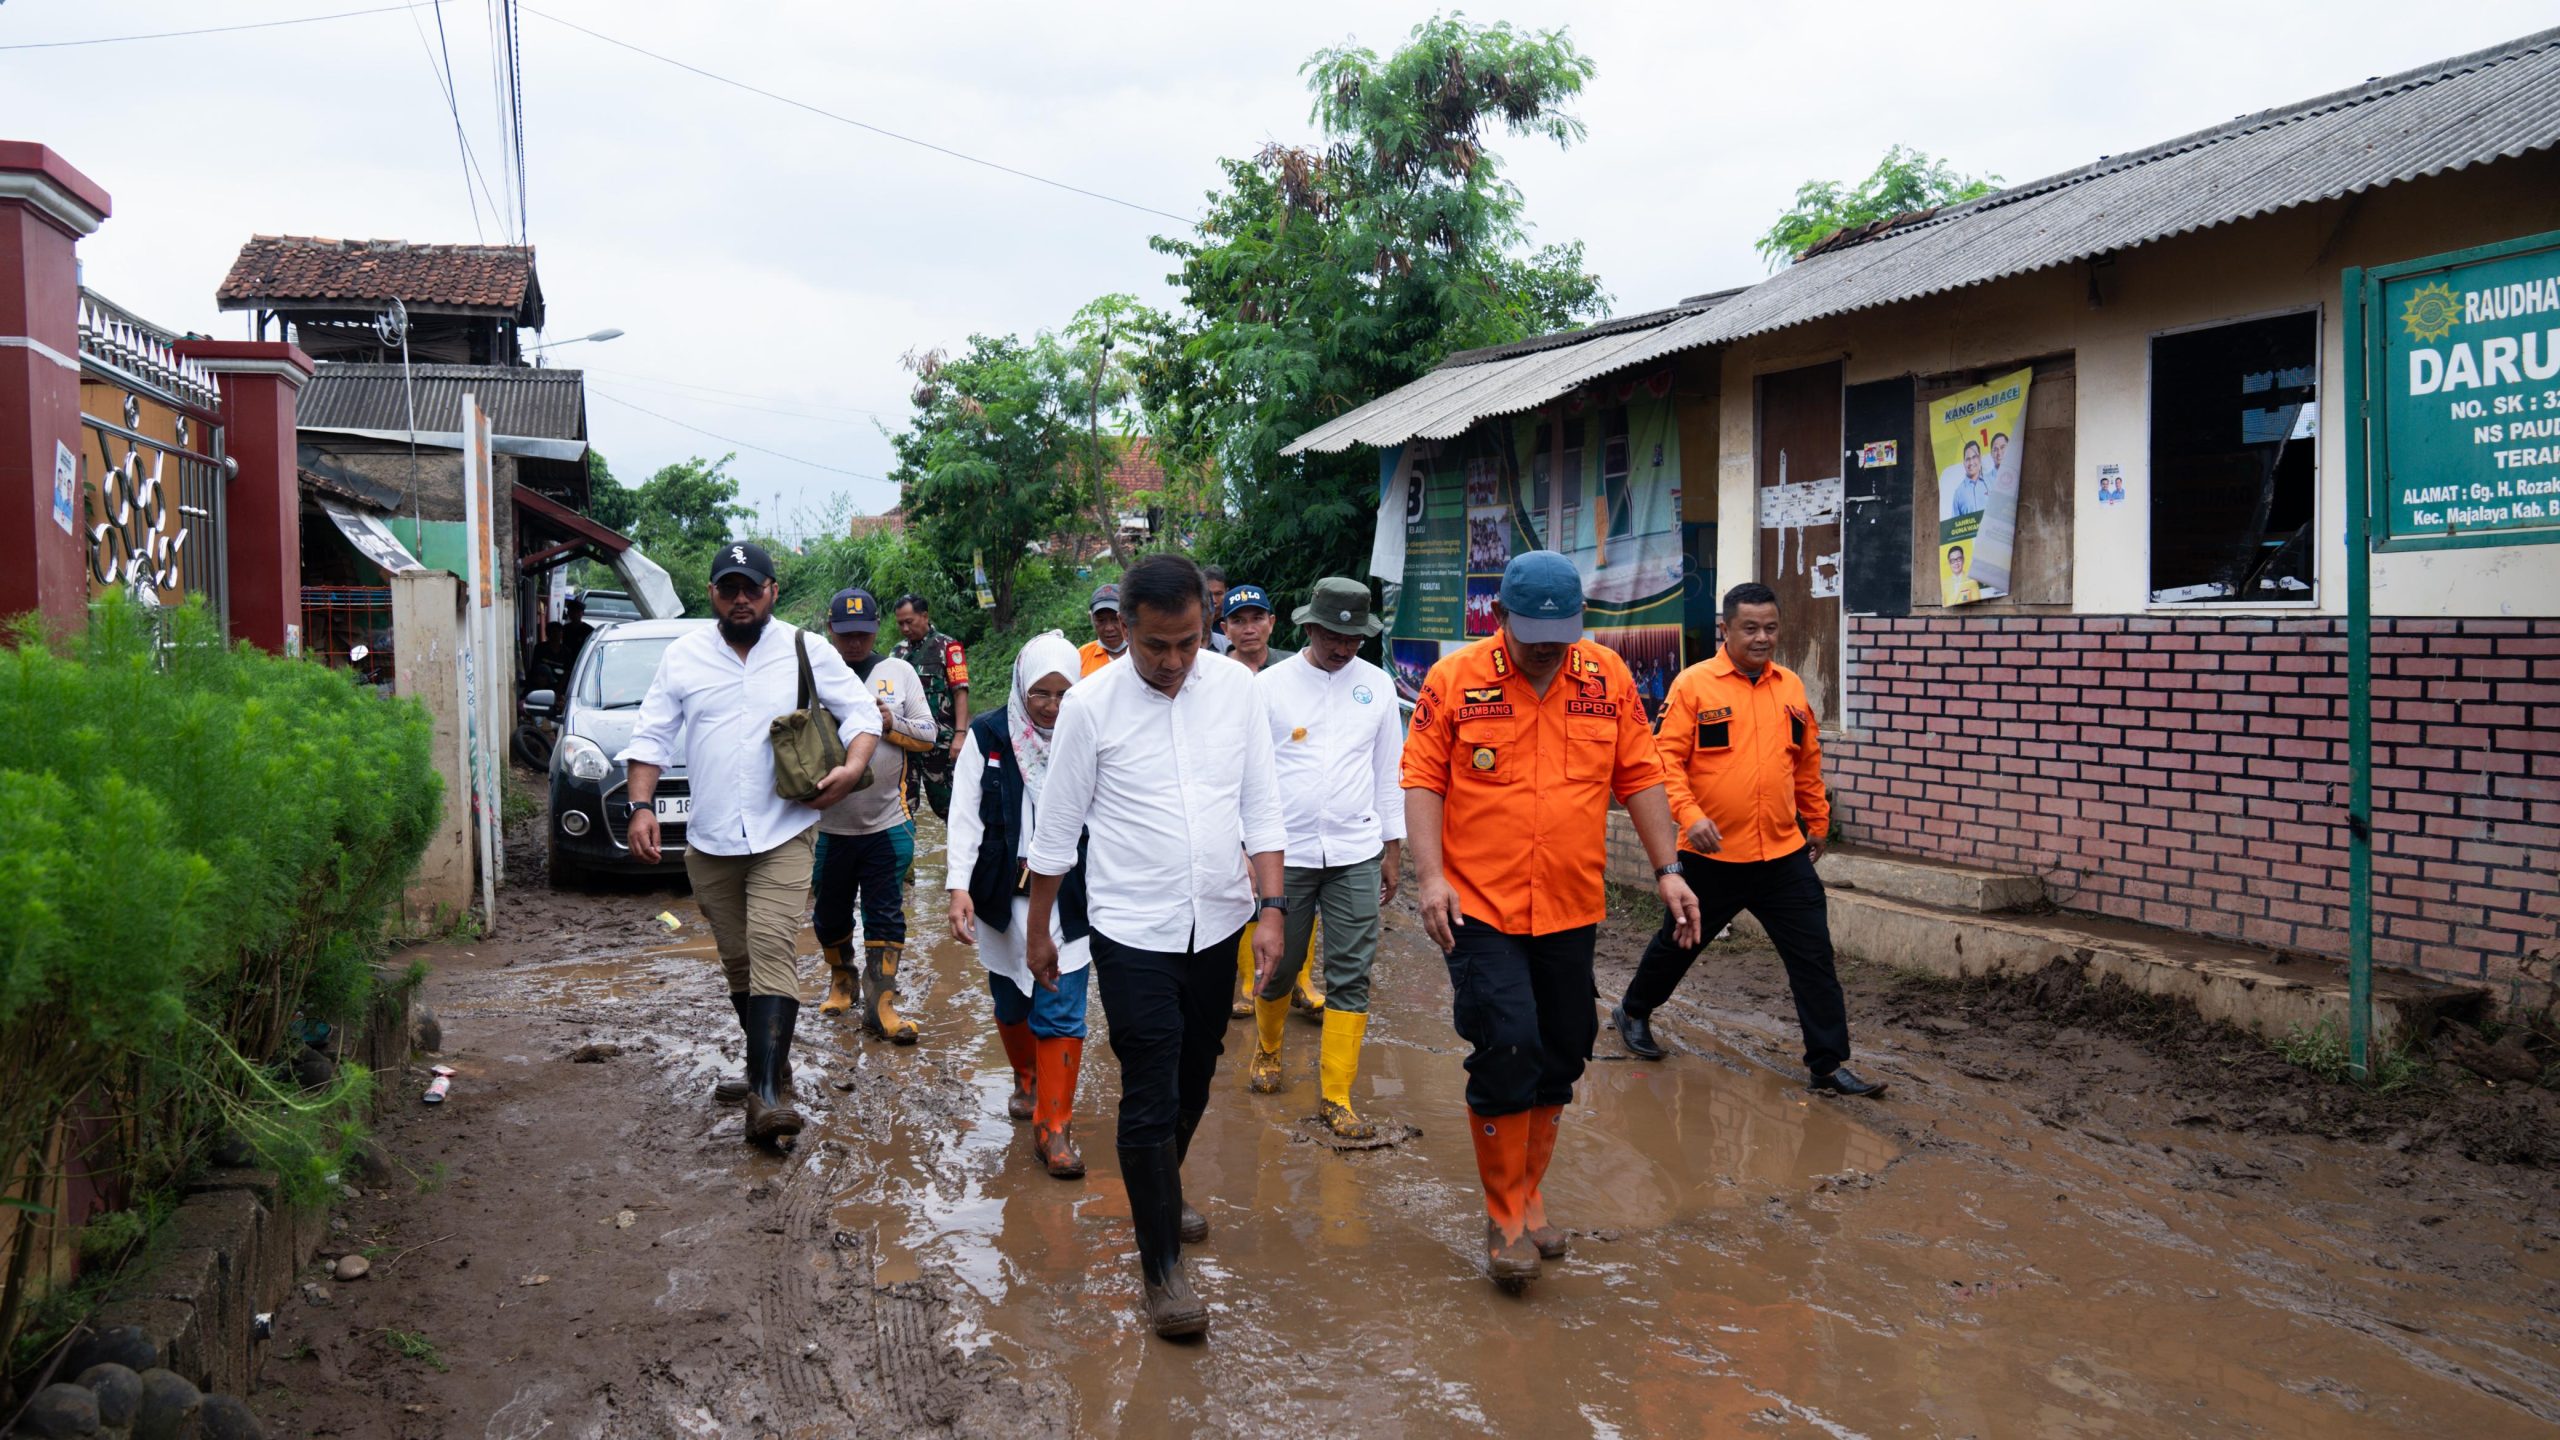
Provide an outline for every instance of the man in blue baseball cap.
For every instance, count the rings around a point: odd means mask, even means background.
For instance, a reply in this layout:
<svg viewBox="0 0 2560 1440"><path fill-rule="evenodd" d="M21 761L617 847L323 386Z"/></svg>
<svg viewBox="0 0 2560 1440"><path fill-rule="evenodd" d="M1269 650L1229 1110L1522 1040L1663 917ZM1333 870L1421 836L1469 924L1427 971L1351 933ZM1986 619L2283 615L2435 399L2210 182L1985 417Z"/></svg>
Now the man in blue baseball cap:
<svg viewBox="0 0 2560 1440"><path fill-rule="evenodd" d="M1598 1034L1593 967L1596 926L1605 916L1606 817L1612 798L1625 806L1647 853L1677 944L1694 943L1699 904L1684 880L1652 731L1629 666L1614 650L1584 638L1583 587L1570 559L1536 550L1510 559L1500 589L1497 633L1442 658L1427 674L1401 758L1409 843L1425 930L1448 956L1457 1032L1471 1045L1465 1098L1485 1196L1488 1276L1508 1289L1524 1285L1569 1246L1545 1213L1541 1181L1555 1151L1561 1119Z"/></svg>
<svg viewBox="0 0 2560 1440"><path fill-rule="evenodd" d="M908 660L880 651L881 606L867 589L847 588L833 595L828 610L829 639L846 665L875 694L885 729L869 764L872 783L832 805L821 815L815 861L814 934L830 961L830 989L819 1011L832 1017L860 1007L863 1031L901 1046L914 1044L919 1030L894 1007L907 930L902 906L913 863L915 826L905 793L906 768L933 752L940 733L921 675ZM856 907L861 911L862 948L855 950Z"/></svg>
<svg viewBox="0 0 2560 1440"><path fill-rule="evenodd" d="M1227 656L1257 673L1296 652L1271 648L1269 643L1274 624L1274 611L1268 593L1260 585L1240 584L1227 590L1222 609L1226 637L1230 642Z"/></svg>

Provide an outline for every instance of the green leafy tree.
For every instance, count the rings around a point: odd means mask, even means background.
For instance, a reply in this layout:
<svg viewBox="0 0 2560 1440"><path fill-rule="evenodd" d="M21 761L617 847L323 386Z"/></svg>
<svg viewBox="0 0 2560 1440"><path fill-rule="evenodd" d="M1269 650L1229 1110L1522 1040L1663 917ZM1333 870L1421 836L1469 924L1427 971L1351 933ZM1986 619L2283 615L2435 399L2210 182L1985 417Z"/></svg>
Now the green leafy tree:
<svg viewBox="0 0 2560 1440"><path fill-rule="evenodd" d="M891 477L900 484L912 539L931 553L956 592L968 593L974 558L983 557L994 602L992 622L998 630L1011 625L1017 605L1017 578L1032 547L1069 527L1091 508L1090 474L1079 453L1088 425L1088 395L1071 348L1044 334L1028 344L1014 337L973 336L967 354L954 358L937 351L911 353L904 362L917 379L909 429L890 438L899 461Z"/></svg>
<svg viewBox="0 0 2560 1440"><path fill-rule="evenodd" d="M588 455L589 499L587 514L598 523L617 531L627 533L627 527L636 520L638 503L635 492L621 484L614 475L605 456L591 448Z"/></svg>
<svg viewBox="0 0 2560 1440"><path fill-rule="evenodd" d="M1971 177L1956 173L1947 162L1918 151L1894 144L1867 178L1852 185L1836 181L1808 181L1799 187L1793 205L1755 245L1773 268L1801 257L1809 249L1840 230L1864 226L1898 216L1974 199L1993 192L2002 182L1998 175Z"/></svg>
<svg viewBox="0 0 2560 1440"><path fill-rule="evenodd" d="M1302 68L1326 142L1321 150L1268 145L1250 159L1222 161L1226 179L1195 235L1152 242L1177 261L1183 312L1153 319L1138 377L1149 422L1174 470L1219 479L1226 504L1211 516L1204 547L1230 571L1290 593L1324 573L1359 573L1376 515L1377 459L1369 452L1281 457L1280 448L1310 428L1424 375L1450 353L1568 327L1606 313L1607 300L1577 244L1530 248L1524 199L1486 142L1494 131L1571 146L1584 130L1567 108L1596 68L1561 31L1526 31L1446 16L1420 24L1391 56L1351 45L1319 51Z"/></svg>
<svg viewBox="0 0 2560 1440"><path fill-rule="evenodd" d="M736 458L733 452L714 462L698 456L663 467L631 494L631 514L624 532L652 559L668 571L688 615L710 615L707 585L712 551L731 534L731 522L749 512L735 502L740 487L725 469Z"/></svg>

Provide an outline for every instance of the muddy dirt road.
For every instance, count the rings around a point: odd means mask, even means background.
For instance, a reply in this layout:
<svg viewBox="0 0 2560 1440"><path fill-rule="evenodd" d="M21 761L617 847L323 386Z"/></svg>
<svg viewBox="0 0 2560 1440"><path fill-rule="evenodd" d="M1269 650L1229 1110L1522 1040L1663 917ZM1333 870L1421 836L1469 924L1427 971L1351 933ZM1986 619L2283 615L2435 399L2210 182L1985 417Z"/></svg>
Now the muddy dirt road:
<svg viewBox="0 0 2560 1440"><path fill-rule="evenodd" d="M1359 1099L1364 1113L1421 1127L1404 1147L1343 1155L1309 1139L1316 1026L1291 1021L1287 1094L1247 1094L1239 1022L1185 1179L1213 1234L1193 1258L1215 1318L1205 1345L1157 1342L1134 1324L1137 1277L1111 1138L1114 1069L1097 1033L1077 1117L1092 1172L1082 1183L1050 1180L1003 1109L1008 1082L975 962L922 901L907 974L922 1044L898 1051L804 1011L796 1062L811 1127L788 1158L752 1153L706 1091L737 1048L700 917L679 893L627 886L589 896L513 891L496 941L429 951L454 1096L444 1107L393 1106L383 1139L402 1170L347 1207L337 1248L373 1252L374 1276L294 1303L280 1316L260 1411L294 1432L354 1436L1141 1435L2500 1436L2560 1426L2560 1222L2550 1170L2474 1161L2441 1125L2342 1142L2268 1126L2262 1111L2318 1119L2261 1054L2161 1053L2100 1032L2005 1016L1873 971L1849 976L1862 1065L1895 1086L1882 1105L1808 1096L1774 958L1719 946L1659 1022L1678 1048L1659 1066L1625 1059L1607 1031L1548 1180L1550 1213L1576 1232L1576 1253L1521 1299L1496 1293L1475 1268L1481 1223L1444 970L1409 912L1389 921ZM1615 993L1642 937L1620 932L1605 943L1602 988ZM2527 1097L2514 1123L2547 1135L2548 1097ZM938 879L938 831L921 840L919 874Z"/></svg>

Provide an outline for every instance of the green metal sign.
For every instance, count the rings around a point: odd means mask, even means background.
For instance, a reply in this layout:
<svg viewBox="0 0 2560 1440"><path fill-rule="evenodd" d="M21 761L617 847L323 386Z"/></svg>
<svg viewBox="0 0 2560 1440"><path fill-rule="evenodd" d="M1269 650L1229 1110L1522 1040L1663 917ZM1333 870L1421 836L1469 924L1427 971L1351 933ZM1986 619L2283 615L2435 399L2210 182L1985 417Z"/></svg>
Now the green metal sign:
<svg viewBox="0 0 2560 1440"><path fill-rule="evenodd" d="M2560 542L2560 231L2364 271L2362 307L2370 426L2370 504L2377 550L2411 550Z"/></svg>

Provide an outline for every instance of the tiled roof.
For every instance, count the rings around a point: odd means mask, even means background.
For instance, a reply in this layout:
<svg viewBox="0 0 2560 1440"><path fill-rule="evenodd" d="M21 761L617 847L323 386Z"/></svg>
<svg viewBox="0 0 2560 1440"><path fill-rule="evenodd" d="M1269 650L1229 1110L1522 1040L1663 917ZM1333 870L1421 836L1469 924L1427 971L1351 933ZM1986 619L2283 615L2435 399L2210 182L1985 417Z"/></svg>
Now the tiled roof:
<svg viewBox="0 0 2560 1440"><path fill-rule="evenodd" d="M1108 440L1116 454L1106 478L1113 496L1125 500L1149 493L1162 493L1166 484L1165 471L1156 456L1155 444L1150 437L1135 436Z"/></svg>
<svg viewBox="0 0 2560 1440"><path fill-rule="evenodd" d="M410 305L431 305L514 313L539 305L532 247L466 244L418 244L397 240L355 240L259 235L244 245L216 295L223 309L271 308L275 303L342 301L364 305L399 299Z"/></svg>

